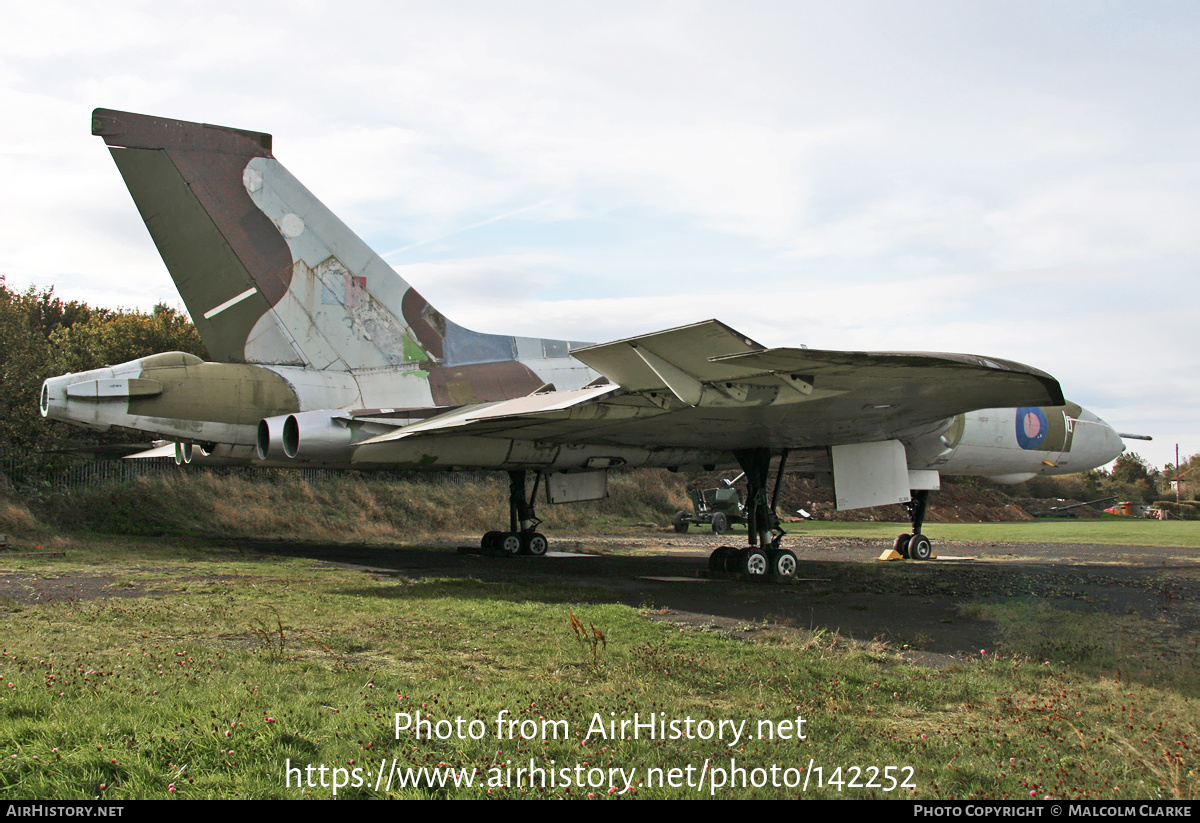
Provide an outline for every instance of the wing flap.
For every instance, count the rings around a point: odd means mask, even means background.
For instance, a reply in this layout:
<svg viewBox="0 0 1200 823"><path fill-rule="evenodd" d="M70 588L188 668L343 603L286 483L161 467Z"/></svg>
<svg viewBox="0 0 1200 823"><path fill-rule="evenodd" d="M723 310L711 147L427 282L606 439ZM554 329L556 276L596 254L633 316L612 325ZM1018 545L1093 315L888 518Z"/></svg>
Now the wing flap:
<svg viewBox="0 0 1200 823"><path fill-rule="evenodd" d="M440 415L407 426L364 442L359 445L367 445L395 440L419 434L429 434L503 419L508 420L530 416L553 418L575 406L582 405L619 391L619 386L610 385L584 389L531 395L510 400L460 407Z"/></svg>
<svg viewBox="0 0 1200 823"><path fill-rule="evenodd" d="M692 387L688 382L710 382L745 376L745 368L735 364L725 365L716 361L718 357L761 351L764 347L719 321L711 320L705 322L584 348L571 351L573 356L629 391L655 391L667 389L673 385L684 387L683 393L687 395Z"/></svg>
<svg viewBox="0 0 1200 823"><path fill-rule="evenodd" d="M170 457L175 456L176 446L175 442L169 442L149 449L132 454L126 455L121 459L144 459Z"/></svg>

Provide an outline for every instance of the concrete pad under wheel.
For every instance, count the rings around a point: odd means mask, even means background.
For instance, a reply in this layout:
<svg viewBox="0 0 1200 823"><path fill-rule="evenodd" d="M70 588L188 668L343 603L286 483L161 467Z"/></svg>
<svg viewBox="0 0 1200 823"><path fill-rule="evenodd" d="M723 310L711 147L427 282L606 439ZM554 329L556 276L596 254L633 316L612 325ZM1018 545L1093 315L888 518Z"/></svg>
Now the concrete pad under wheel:
<svg viewBox="0 0 1200 823"><path fill-rule="evenodd" d="M705 570L700 570L696 572L697 577L712 580L740 581L749 582L766 582L780 584L797 582L798 578L786 577L771 574L761 575L751 575L746 573Z"/></svg>
<svg viewBox="0 0 1200 823"><path fill-rule="evenodd" d="M947 561L965 561L974 560L974 557L964 556L942 556L935 553L926 561L916 561L919 562L928 562L936 560ZM886 562L905 559L894 549L889 548L882 553L876 560Z"/></svg>

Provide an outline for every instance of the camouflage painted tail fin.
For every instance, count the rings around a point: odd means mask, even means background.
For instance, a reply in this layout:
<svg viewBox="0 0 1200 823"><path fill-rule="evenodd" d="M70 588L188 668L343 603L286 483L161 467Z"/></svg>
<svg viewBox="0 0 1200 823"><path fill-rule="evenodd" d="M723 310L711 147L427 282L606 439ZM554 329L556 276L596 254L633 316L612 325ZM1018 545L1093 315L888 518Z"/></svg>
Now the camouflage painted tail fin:
<svg viewBox="0 0 1200 823"><path fill-rule="evenodd" d="M421 363L430 367L565 358L570 343L474 333L447 321L275 159L269 134L96 108L91 131L104 139L210 354L219 361L307 366L324 370L349 371Z"/></svg>

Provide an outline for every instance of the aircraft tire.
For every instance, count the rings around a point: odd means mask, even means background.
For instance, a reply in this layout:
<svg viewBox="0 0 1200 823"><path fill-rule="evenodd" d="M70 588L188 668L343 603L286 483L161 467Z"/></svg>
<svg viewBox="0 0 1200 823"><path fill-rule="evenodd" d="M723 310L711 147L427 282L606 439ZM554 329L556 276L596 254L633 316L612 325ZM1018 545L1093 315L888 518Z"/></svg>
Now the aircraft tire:
<svg viewBox="0 0 1200 823"><path fill-rule="evenodd" d="M740 573L742 570L742 557L747 549L738 549L734 547L725 547L729 550L725 556L725 571L731 573Z"/></svg>
<svg viewBox="0 0 1200 823"><path fill-rule="evenodd" d="M719 572L723 572L728 571L729 556L736 555L737 550L731 547L725 546L721 546L714 550L710 555L708 565L710 571Z"/></svg>
<svg viewBox="0 0 1200 823"><path fill-rule="evenodd" d="M493 542L494 549L504 554L514 556L520 553L522 548L522 539L520 535L514 532L500 532Z"/></svg>
<svg viewBox="0 0 1200 823"><path fill-rule="evenodd" d="M795 554L791 550L783 549L771 553L771 565L772 571L776 576L788 578L794 578L798 568L798 560Z"/></svg>
<svg viewBox="0 0 1200 823"><path fill-rule="evenodd" d="M908 553L911 559L918 560L930 560L933 554L931 543L928 538L921 534L916 534L911 537L908 546Z"/></svg>
<svg viewBox="0 0 1200 823"><path fill-rule="evenodd" d="M900 534L895 540L892 548L906 560L909 556L909 546L912 535L908 534Z"/></svg>
<svg viewBox="0 0 1200 823"><path fill-rule="evenodd" d="M689 528L688 516L687 512L681 510L676 514L673 522L674 530L678 533L686 533Z"/></svg>
<svg viewBox="0 0 1200 823"><path fill-rule="evenodd" d="M522 553L529 554L535 556L542 556L546 554L548 550L548 540L544 535L535 532L521 535Z"/></svg>
<svg viewBox="0 0 1200 823"><path fill-rule="evenodd" d="M713 533L719 535L723 535L728 531L729 525L728 519L724 513L720 512L715 512L712 517L711 526Z"/></svg>
<svg viewBox="0 0 1200 823"><path fill-rule="evenodd" d="M759 548L755 547L746 550L740 557L742 573L753 576L764 576L768 574L772 567L771 563L765 551Z"/></svg>

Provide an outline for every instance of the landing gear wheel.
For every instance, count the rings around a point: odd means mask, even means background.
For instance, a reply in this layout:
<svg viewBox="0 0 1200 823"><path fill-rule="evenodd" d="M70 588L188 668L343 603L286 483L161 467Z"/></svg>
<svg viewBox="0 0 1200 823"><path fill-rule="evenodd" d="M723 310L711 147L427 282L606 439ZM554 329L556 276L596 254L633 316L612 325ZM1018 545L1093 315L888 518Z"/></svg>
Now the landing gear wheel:
<svg viewBox="0 0 1200 823"><path fill-rule="evenodd" d="M733 547L725 547L727 551L725 558L724 572L739 574L742 570L742 557L746 550Z"/></svg>
<svg viewBox="0 0 1200 823"><path fill-rule="evenodd" d="M711 526L713 533L718 535L722 535L728 531L729 523L727 516L721 512L715 512L712 517Z"/></svg>
<svg viewBox="0 0 1200 823"><path fill-rule="evenodd" d="M723 546L714 550L710 555L708 565L710 571L719 572L723 572L728 571L727 565L731 555L736 556L737 550L731 547Z"/></svg>
<svg viewBox="0 0 1200 823"><path fill-rule="evenodd" d="M893 550L900 554L902 558L909 559L909 546L912 535L908 534L900 534L895 540L893 546Z"/></svg>
<svg viewBox="0 0 1200 823"><path fill-rule="evenodd" d="M514 556L520 553L522 546L522 539L520 535L514 532L502 532L493 540L493 548L505 554Z"/></svg>
<svg viewBox="0 0 1200 823"><path fill-rule="evenodd" d="M741 564L741 569L744 574L755 576L765 576L771 570L771 564L765 551L759 548L749 548L740 556Z"/></svg>
<svg viewBox="0 0 1200 823"><path fill-rule="evenodd" d="M931 543L928 538L921 534L916 534L911 537L908 546L908 552L911 559L918 560L928 560L932 558L933 553Z"/></svg>
<svg viewBox="0 0 1200 823"><path fill-rule="evenodd" d="M778 550L772 553L771 562L773 573L779 577L792 578L795 576L798 566L798 560L795 554L790 550Z"/></svg>
<svg viewBox="0 0 1200 823"><path fill-rule="evenodd" d="M673 523L674 529L677 533L686 533L689 528L688 516L687 512L681 510L675 515Z"/></svg>
<svg viewBox="0 0 1200 823"><path fill-rule="evenodd" d="M527 554L537 556L541 556L546 554L548 550L548 541L546 537L539 533L534 532L532 533L526 533L521 535L521 552Z"/></svg>
<svg viewBox="0 0 1200 823"><path fill-rule="evenodd" d="M495 547L495 542L497 538L503 534L503 532L493 530L486 533L481 540L481 548L485 550L493 550Z"/></svg>

